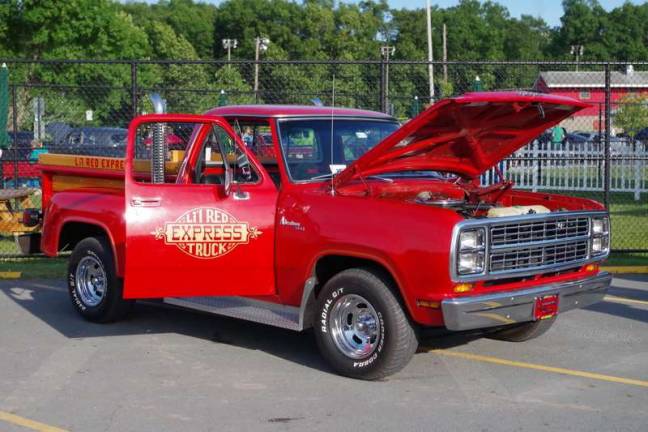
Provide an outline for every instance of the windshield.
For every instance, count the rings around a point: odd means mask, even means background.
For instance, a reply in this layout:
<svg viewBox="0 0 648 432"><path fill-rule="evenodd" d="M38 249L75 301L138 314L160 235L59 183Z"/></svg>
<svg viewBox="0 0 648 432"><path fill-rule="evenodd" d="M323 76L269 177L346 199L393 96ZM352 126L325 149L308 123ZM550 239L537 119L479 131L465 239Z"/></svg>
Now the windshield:
<svg viewBox="0 0 648 432"><path fill-rule="evenodd" d="M367 119L332 119L306 119L282 120L279 124L279 132L282 150L290 177L296 181L307 181L328 177L332 174L344 168L364 154L393 132L399 127L398 122Z"/></svg>

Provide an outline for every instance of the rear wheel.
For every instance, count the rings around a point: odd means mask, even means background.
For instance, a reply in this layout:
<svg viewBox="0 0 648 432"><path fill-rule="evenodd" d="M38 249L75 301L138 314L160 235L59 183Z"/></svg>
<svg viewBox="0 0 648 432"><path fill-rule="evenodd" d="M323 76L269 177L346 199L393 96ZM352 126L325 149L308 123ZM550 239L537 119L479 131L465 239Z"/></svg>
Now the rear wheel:
<svg viewBox="0 0 648 432"><path fill-rule="evenodd" d="M350 377L369 380L381 379L399 371L409 362L418 346L416 334L387 280L377 273L367 269L350 269L337 274L326 283L318 297L317 321L313 323L318 346L323 356L338 373Z"/></svg>
<svg viewBox="0 0 648 432"><path fill-rule="evenodd" d="M523 342L540 336L549 330L556 320L556 316L546 319L509 326L495 332L487 336L493 339L515 342Z"/></svg>
<svg viewBox="0 0 648 432"><path fill-rule="evenodd" d="M133 302L122 299L123 284L121 279L117 277L112 251L106 239L102 237L91 237L83 240L76 245L70 258L68 268L68 289L73 306L85 319L95 322L107 322L119 320L129 312Z"/></svg>

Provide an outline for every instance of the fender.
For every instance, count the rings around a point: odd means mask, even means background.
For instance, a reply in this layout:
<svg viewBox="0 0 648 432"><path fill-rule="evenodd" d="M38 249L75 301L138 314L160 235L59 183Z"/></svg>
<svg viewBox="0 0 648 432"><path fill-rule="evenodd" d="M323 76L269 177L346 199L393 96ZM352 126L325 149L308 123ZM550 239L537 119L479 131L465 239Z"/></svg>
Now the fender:
<svg viewBox="0 0 648 432"><path fill-rule="evenodd" d="M123 214L123 195L115 194L98 194L94 191L85 190L83 191L69 191L57 193L52 199L45 214L41 247L45 254L49 256L57 256L61 246L60 238L65 226L70 223L81 223L96 227L105 234L112 248L117 275L123 278L124 274L124 261L125 229ZM94 199L91 207L86 204L87 199Z"/></svg>
<svg viewBox="0 0 648 432"><path fill-rule="evenodd" d="M385 253L377 250L360 251L347 248L340 248L338 249L325 249L313 257L308 267L309 271L304 276L304 281L307 281L314 276L316 276L316 268L321 259L331 256L337 256L355 258L373 262L379 265L388 272L396 284L396 287L411 317L414 309L410 299L406 294L407 291L404 286L404 279L398 270L396 265L389 258Z"/></svg>
<svg viewBox="0 0 648 432"><path fill-rule="evenodd" d="M106 224L98 220L78 217L75 216L66 218L58 224L56 231L57 245L57 251L60 246L59 242L61 233L66 224L71 223L82 223L98 227L106 234L113 253L113 258L115 263L117 275L123 278L124 262L122 246L118 248L113 233Z"/></svg>

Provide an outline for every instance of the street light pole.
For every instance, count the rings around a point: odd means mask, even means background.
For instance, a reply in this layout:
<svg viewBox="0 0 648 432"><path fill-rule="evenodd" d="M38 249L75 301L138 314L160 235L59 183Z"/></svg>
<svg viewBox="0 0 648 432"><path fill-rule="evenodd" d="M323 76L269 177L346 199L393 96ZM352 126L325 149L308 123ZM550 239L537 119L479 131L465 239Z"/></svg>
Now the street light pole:
<svg viewBox="0 0 648 432"><path fill-rule="evenodd" d="M268 38L262 37L256 37L255 40L255 64L254 81L254 85L255 101L258 102L258 92L259 84L258 80L259 76L259 60L261 51L266 52L268 48L270 41Z"/></svg>
<svg viewBox="0 0 648 432"><path fill-rule="evenodd" d="M236 49L238 43L237 39L222 39L222 44L223 48L227 50L227 55L228 67L231 67L231 51L232 49Z"/></svg>
<svg viewBox="0 0 648 432"><path fill-rule="evenodd" d="M576 59L576 71L580 70L579 69L579 61L582 56L584 52L584 46L579 44L575 45L571 45L570 53L571 55L575 55Z"/></svg>
<svg viewBox="0 0 648 432"><path fill-rule="evenodd" d="M395 52L395 47L391 46L381 46L382 67L383 67L382 75L381 90L381 110L386 113L389 113L389 62L390 58Z"/></svg>
<svg viewBox="0 0 648 432"><path fill-rule="evenodd" d="M427 0L426 16L427 24L428 53L428 65L429 85L429 89L430 103L434 102L435 95L434 86L434 67L432 63L433 61L432 29L431 24L431 9L430 0Z"/></svg>

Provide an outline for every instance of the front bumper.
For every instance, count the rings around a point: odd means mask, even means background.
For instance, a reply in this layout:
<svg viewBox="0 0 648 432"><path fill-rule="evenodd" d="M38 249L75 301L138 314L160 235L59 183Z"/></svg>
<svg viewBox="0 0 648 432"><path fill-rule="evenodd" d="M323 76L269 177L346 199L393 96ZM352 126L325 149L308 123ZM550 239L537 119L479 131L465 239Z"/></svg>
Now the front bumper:
<svg viewBox="0 0 648 432"><path fill-rule="evenodd" d="M534 307L536 298L548 295L559 294L559 300L558 312L562 313L572 309L585 307L602 300L611 282L612 277L609 273L602 272L595 276L585 279L560 283L555 283L524 290L503 292L478 296L455 298L442 301L442 309L445 326L450 330L457 331L493 327L530 321L534 321Z"/></svg>

